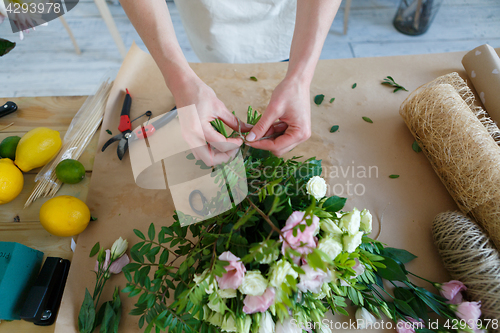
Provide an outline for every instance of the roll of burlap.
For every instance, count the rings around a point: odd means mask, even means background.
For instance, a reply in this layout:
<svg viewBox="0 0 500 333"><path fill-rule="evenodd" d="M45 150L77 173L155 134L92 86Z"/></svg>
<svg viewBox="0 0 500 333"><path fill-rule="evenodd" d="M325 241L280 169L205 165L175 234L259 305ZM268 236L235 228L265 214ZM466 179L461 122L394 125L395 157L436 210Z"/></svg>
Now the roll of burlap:
<svg viewBox="0 0 500 333"><path fill-rule="evenodd" d="M446 268L449 272L453 279L461 281L468 287L466 294L469 300L481 301L481 310L486 317L500 321L500 255L488 237L473 220L458 212L445 212L437 215L433 222L433 234L435 242ZM499 333L500 329L492 330ZM492 329L491 322L488 328Z"/></svg>
<svg viewBox="0 0 500 333"><path fill-rule="evenodd" d="M500 142L500 131L491 119L486 116L482 108L474 105L474 95L456 72L441 77L415 90L403 103L400 109L400 113L415 138L437 173L462 212L474 218L487 233L497 248L500 248L500 148L497 143Z"/></svg>

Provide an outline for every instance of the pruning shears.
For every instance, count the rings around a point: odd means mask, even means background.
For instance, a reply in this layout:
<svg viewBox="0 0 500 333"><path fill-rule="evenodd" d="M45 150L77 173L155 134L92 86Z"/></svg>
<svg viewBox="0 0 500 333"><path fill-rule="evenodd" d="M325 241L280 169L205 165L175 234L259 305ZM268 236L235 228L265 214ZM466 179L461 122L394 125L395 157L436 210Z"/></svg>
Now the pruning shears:
<svg viewBox="0 0 500 333"><path fill-rule="evenodd" d="M129 91L127 89L125 98L120 116L120 123L118 127L121 133L111 138L103 145L102 150L103 151L114 142L119 141L117 151L118 158L121 160L128 149L129 144L129 140L143 139L154 134L156 130L160 128L168 123L177 116L177 110L175 106L172 110L150 124L141 127L134 131L132 131L132 122L139 118L130 121L130 112L132 101ZM147 111L144 115L148 116L152 115L151 111Z"/></svg>
<svg viewBox="0 0 500 333"><path fill-rule="evenodd" d="M106 142L102 148L102 153L110 145L115 142L119 140L117 151L118 158L121 160L128 149L128 140L131 136L131 129L130 112L132 100L129 92L127 88L125 98L120 116L120 123L118 127L121 133L113 137Z"/></svg>

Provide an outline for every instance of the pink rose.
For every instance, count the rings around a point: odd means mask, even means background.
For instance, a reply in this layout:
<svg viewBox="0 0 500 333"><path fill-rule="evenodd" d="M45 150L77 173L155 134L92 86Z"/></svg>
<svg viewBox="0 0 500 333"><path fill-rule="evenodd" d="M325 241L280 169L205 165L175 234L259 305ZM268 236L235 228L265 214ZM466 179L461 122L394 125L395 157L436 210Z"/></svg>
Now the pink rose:
<svg viewBox="0 0 500 333"><path fill-rule="evenodd" d="M123 255L113 262L111 264L109 268L109 272L114 274L118 274L121 273L123 267L127 265L130 261L130 260L127 254L123 254Z"/></svg>
<svg viewBox="0 0 500 333"><path fill-rule="evenodd" d="M457 317L464 320L473 329L477 329L477 322L481 314L480 306L481 306L480 302L464 302L457 305L455 314L456 313Z"/></svg>
<svg viewBox="0 0 500 333"><path fill-rule="evenodd" d="M246 296L243 302L244 303L243 312L246 314L252 314L258 312L264 313L273 304L275 297L275 291L273 287L268 287L264 293L260 296L256 296L246 295Z"/></svg>
<svg viewBox="0 0 500 333"><path fill-rule="evenodd" d="M240 260L240 259L230 252L226 251L219 256L219 260L229 262L229 265L225 266L226 273L221 277L216 277L220 289L238 289L242 282L246 271L244 264Z"/></svg>
<svg viewBox="0 0 500 333"><path fill-rule="evenodd" d="M309 265L305 265L301 267L305 272L307 274L300 274L300 283L297 284L297 288L298 288L303 292L311 291L313 293L320 293L322 287L325 282L331 282L331 276L330 274L319 269L318 270L312 269Z"/></svg>
<svg viewBox="0 0 500 333"><path fill-rule="evenodd" d="M282 253L285 254L286 249L290 246L296 251L303 255L311 253L317 245L317 239L314 235L319 226L319 218L313 215L313 219L312 223L309 227L304 219L304 212L296 211L290 215L286 222L285 227L281 230L284 236L280 238L283 242ZM305 225L304 232L297 228L296 236L294 236L293 228L300 224ZM300 258L295 258L298 263Z"/></svg>
<svg viewBox="0 0 500 333"><path fill-rule="evenodd" d="M355 272L356 273L355 277L357 277L362 274L364 273L365 269L364 265L362 265L358 259L359 258L355 258L354 260L356 263L352 268Z"/></svg>
<svg viewBox="0 0 500 333"><path fill-rule="evenodd" d="M461 282L456 280L452 280L444 284L443 283L439 289L441 295L445 298L449 300L448 304L457 304L462 303L463 299L463 297L461 291L463 290L467 290L466 286Z"/></svg>
<svg viewBox="0 0 500 333"><path fill-rule="evenodd" d="M415 333L415 329L420 329L424 328L423 320L419 319L418 321L411 317L406 317L406 321L401 319L397 321L397 324L396 329L397 333Z"/></svg>

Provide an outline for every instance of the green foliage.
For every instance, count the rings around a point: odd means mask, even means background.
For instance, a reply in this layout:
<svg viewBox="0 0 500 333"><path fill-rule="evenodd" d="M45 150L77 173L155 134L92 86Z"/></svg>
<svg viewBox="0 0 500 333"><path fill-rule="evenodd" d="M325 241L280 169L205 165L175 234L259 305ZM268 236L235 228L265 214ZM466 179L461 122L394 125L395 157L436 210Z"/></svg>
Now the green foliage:
<svg viewBox="0 0 500 333"><path fill-rule="evenodd" d="M16 45L16 43L2 38L0 38L0 57L3 56L11 51Z"/></svg>
<svg viewBox="0 0 500 333"><path fill-rule="evenodd" d="M302 162L296 157L286 160L250 147L243 147L245 170L231 170L235 179L240 172L245 172L248 184L248 196L232 209L208 219L188 226L181 226L180 217L187 218L182 212L176 211L172 225L159 227L151 224L147 231L147 237L141 230L133 230L139 241L131 247L130 254L133 261L122 270L128 282L122 291L136 300L134 308L129 314L139 316L139 327L147 333L152 331L185 332L218 332L218 328L205 321L214 313L205 306L210 302L212 307L216 307L225 318L230 315L238 320L245 317L243 310L243 296L238 290L235 298L223 299L214 288L216 278L224 275L227 262L219 260L219 254L229 251L241 259L247 270L260 270L264 276L269 277L271 264L286 244L281 231L288 217L295 211L304 211L306 224L299 224L292 229L295 236L312 223L312 215L338 222L336 214L343 209L347 199L334 196L318 202L306 193L305 186L310 178L322 174L321 160L312 158ZM428 309L448 319L454 315L443 298L411 283L404 265L417 257L404 250L387 247L381 243L363 235L362 244L353 253L341 252L334 260L316 248L306 256L308 266L314 269L333 272L335 278L323 288L324 298L319 298L310 292L299 291L298 280L289 274L285 276L281 287L276 289L276 302L270 310L275 321L288 317L291 309L299 323L320 322L327 311L349 315L345 309L348 303L365 307L380 318L382 312L396 321L409 316L415 318L428 318ZM305 270L291 260L291 256L297 256L299 252L287 246L283 257L297 274L305 274ZM246 123L255 124L261 116L249 106ZM252 332L257 332L261 314L253 314ZM384 279L396 287L393 295L385 289ZM106 307L102 321L106 321ZM220 132L224 133L222 128L215 124ZM223 179L214 179L218 184ZM359 273L361 265L365 271Z"/></svg>

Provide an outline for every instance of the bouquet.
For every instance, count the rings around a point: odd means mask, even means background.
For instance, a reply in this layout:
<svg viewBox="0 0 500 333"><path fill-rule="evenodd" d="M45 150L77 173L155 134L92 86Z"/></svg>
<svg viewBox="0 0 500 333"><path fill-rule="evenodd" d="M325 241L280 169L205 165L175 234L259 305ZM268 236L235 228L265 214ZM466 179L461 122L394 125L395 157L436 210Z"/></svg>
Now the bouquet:
<svg viewBox="0 0 500 333"><path fill-rule="evenodd" d="M244 156L244 170L232 168L236 180L239 172L245 172L249 194L231 209L200 222L185 227L179 222L187 217L177 210L172 226L161 226L158 232L154 224L150 225L146 235L138 229L133 231L142 240L133 246L130 252L132 260L123 270L128 283L123 291L131 297L139 296L131 315L140 315L139 328L146 326L145 332L165 330L169 332L240 332L244 333L293 332L329 332L336 326L324 318L327 312L349 315L345 308L350 304L357 306L356 316L358 328L372 328L377 318L387 317L399 332L474 332L483 328L479 303L463 301L461 291L466 287L455 281L442 285L428 281L441 293L433 293L413 283L409 277L420 278L406 269L405 264L417 257L404 250L393 248L368 237L372 229L372 216L367 209L342 211L347 199L334 196L327 197L327 184L321 176L321 160L311 158L301 162L296 157L286 160L247 146L243 148ZM255 124L258 120L258 114L249 108L248 123ZM429 311L442 318L439 322L431 322ZM206 203L209 212L212 203Z"/></svg>

